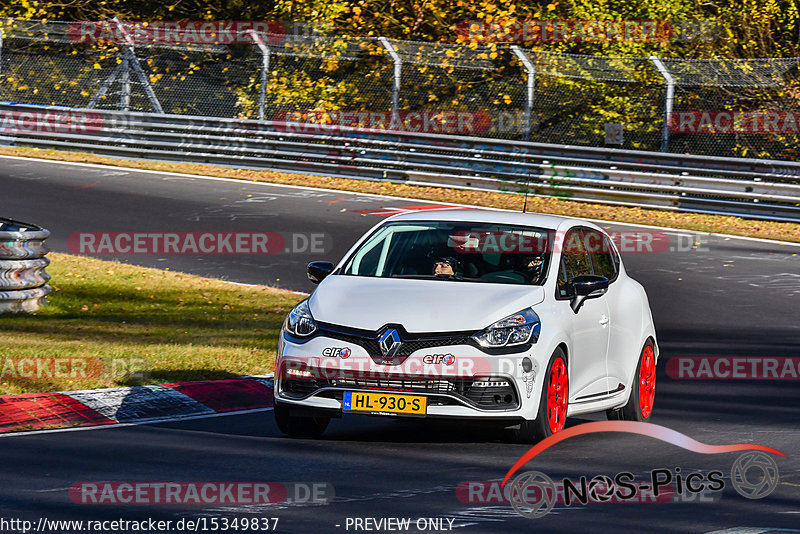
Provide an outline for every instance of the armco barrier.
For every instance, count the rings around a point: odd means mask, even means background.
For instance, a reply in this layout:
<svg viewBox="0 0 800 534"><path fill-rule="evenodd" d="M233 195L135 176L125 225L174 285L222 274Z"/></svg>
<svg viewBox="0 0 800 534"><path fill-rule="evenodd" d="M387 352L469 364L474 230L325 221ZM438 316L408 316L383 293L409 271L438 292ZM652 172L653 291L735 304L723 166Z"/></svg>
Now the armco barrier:
<svg viewBox="0 0 800 534"><path fill-rule="evenodd" d="M286 122L227 119L45 107L0 103L0 115L14 119L0 121L0 144L86 151L122 157L217 164L244 168L267 169L361 179L521 193L574 200L724 214L771 220L800 221L800 164L792 162L605 149L414 132L319 126ZM64 125L57 124L59 115L69 114Z"/></svg>
<svg viewBox="0 0 800 534"><path fill-rule="evenodd" d="M45 256L48 250L44 242L51 233L36 225L0 218L0 312L33 312L46 302L45 297L52 290L47 283L51 277L44 270L50 262Z"/></svg>

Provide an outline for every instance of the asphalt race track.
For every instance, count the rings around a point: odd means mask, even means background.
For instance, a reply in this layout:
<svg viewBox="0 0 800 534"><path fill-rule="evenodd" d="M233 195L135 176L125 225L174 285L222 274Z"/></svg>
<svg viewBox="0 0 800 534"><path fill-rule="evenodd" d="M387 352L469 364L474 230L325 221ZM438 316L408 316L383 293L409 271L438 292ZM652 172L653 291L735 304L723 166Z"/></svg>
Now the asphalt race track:
<svg viewBox="0 0 800 534"><path fill-rule="evenodd" d="M752 526L753 532L800 528L800 391L798 377L781 380L675 380L665 373L671 358L716 356L760 358L800 357L800 247L669 230L672 251L624 254L625 267L648 291L661 347L653 421L707 444L757 443L778 449L788 457L776 457L781 482L766 499L745 499L731 487L731 468L739 453L698 454L650 437L611 433L581 436L559 443L536 458L524 469L542 471L555 480L632 472L637 480L650 481L651 470L664 469L676 474L723 472L725 489L712 494L683 493L671 502L560 504L542 519L527 519L517 514L508 503L462 502L455 491L460 482L499 480L529 447L511 443L495 429L399 421L355 416L333 421L322 441L290 440L279 435L270 411L150 425L13 435L0 438L0 509L4 518L85 520L278 517L278 532L356 532L354 518L411 518L441 518L462 532L595 532L613 529L622 532L706 532ZM248 283L267 284L308 292L314 288L305 278L304 264L313 259L337 260L389 208L408 208L425 202L225 180L213 180L119 169L0 158L0 216L35 222L53 231L48 243L54 251L67 251L67 238L75 232L127 232L262 231L322 235L325 251L252 255L105 255L100 257ZM67 493L71 485L82 481L260 481L331 484L336 495L330 503L287 502L275 505L196 505L140 507L132 504L90 505L72 503ZM605 417L570 418L568 427ZM613 230L636 231L636 227L604 224Z"/></svg>

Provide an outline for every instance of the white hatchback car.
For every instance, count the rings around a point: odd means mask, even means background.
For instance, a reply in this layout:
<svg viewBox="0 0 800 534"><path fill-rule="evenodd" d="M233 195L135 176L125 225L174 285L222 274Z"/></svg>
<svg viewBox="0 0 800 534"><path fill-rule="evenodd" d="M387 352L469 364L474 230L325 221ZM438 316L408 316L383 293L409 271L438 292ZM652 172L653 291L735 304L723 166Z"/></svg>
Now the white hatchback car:
<svg viewBox="0 0 800 534"><path fill-rule="evenodd" d="M319 285L311 296L296 306L287 317L279 341L275 378L275 416L279 430L293 437L321 436L331 418L351 413L399 417L436 417L491 421L514 427L518 438L529 443L563 430L567 416L606 410L608 418L647 421L652 413L658 352L655 330L645 289L627 275L613 241L596 225L577 219L543 215L475 210L408 213L389 218L366 233L337 265L316 261L308 265L308 277Z"/></svg>

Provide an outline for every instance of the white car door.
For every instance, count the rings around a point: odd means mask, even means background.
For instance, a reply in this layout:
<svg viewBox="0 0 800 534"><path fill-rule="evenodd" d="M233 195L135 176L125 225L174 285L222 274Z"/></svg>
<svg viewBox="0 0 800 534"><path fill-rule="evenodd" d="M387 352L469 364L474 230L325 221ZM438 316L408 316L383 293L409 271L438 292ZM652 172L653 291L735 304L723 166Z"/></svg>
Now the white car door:
<svg viewBox="0 0 800 534"><path fill-rule="evenodd" d="M591 402L609 391L606 360L609 340L610 323L608 302L605 296L586 299L576 314L569 308L572 295L570 284L577 275L594 274L590 257L586 247L584 229L574 228L566 233L562 250L556 297L569 311L567 315L571 321L572 345L569 360L569 403Z"/></svg>
<svg viewBox="0 0 800 534"><path fill-rule="evenodd" d="M609 310L608 316L611 321L609 328L609 338L606 361L609 385L609 390L617 390L628 386L629 372L632 364L630 355L635 352L638 356L639 331L634 327L639 324L639 320L632 320L631 313L638 314L640 306L635 292L626 291L625 280L619 280L619 268L620 260L617 252L611 243L610 238L595 230L589 230L590 237L586 243L602 243L602 247L595 249L590 246L590 255L595 275L603 276L611 281L608 290L603 298L606 302Z"/></svg>

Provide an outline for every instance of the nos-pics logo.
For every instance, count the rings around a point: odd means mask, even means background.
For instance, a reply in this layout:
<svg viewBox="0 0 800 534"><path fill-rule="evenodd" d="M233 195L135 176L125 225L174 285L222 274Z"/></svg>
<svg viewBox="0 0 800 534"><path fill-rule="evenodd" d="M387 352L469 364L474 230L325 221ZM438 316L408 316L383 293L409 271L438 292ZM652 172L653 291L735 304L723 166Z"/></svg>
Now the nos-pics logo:
<svg viewBox="0 0 800 534"><path fill-rule="evenodd" d="M717 454L744 451L732 464L730 478L732 487L742 496L748 499L761 499L770 495L779 484L779 468L772 455L786 456L779 451L759 444L707 445L666 427L648 423L623 421L589 423L570 428L549 437L533 447L510 469L502 483L505 496L517 513L531 519L543 517L558 503L568 506L574 503L586 504L590 502L634 502L641 497L641 492L648 492L657 497L666 493L679 500L684 494L699 494L705 492L721 492L725 485L723 473L719 471L684 473L678 469L652 469L649 480L635 482L633 474L628 472L618 473L614 476L598 475L590 479L582 477L578 480L564 479L555 481L542 471L528 471L511 478L524 465L538 454L556 443L577 435L608 431L633 433L653 437L701 454Z"/></svg>

